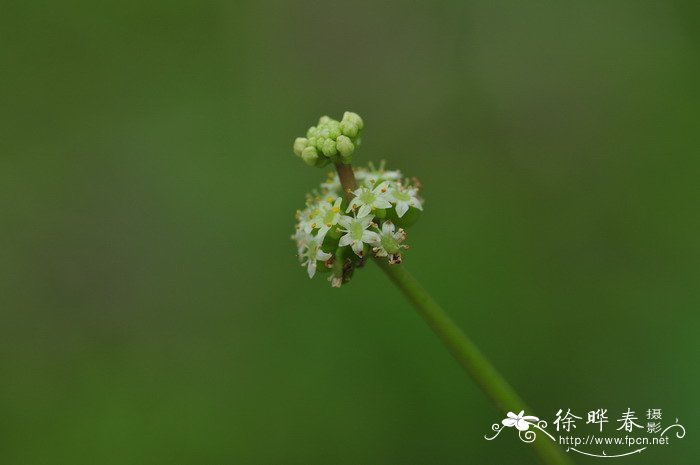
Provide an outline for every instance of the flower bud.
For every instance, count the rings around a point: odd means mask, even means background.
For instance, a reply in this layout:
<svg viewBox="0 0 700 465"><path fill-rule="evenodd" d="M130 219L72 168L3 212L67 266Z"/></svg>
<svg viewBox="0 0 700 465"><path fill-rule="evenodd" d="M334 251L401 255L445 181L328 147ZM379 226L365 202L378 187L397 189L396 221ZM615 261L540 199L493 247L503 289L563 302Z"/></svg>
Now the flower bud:
<svg viewBox="0 0 700 465"><path fill-rule="evenodd" d="M294 142L293 149L294 153L298 156L301 156L303 150L307 147L308 143L308 139L301 137L297 137Z"/></svg>
<svg viewBox="0 0 700 465"><path fill-rule="evenodd" d="M331 121L328 125L327 127L328 131L328 137L335 140L339 136L341 135L340 124L339 122L335 121Z"/></svg>
<svg viewBox="0 0 700 465"><path fill-rule="evenodd" d="M322 116L318 121L317 125L309 127L305 137L299 137L295 139L293 146L294 153L303 159L309 166L321 167L331 163L350 163L354 152L360 145L360 134L363 127L363 120L354 112L345 112L341 121L336 120L326 115Z"/></svg>
<svg viewBox="0 0 700 465"><path fill-rule="evenodd" d="M316 147L318 151L322 151L325 141L327 140L329 140L324 137L318 137L316 140L315 147Z"/></svg>
<svg viewBox="0 0 700 465"><path fill-rule="evenodd" d="M336 143L336 147L338 151L343 159L349 158L354 152L354 146L350 139L346 135L342 135L337 138Z"/></svg>
<svg viewBox="0 0 700 465"><path fill-rule="evenodd" d="M358 131L362 129L364 125L362 118L357 114L353 112L346 111L343 116L343 121L346 121L354 124L358 127Z"/></svg>
<svg viewBox="0 0 700 465"><path fill-rule="evenodd" d="M353 138L356 137L359 131L359 127L356 123L344 120L340 124L340 129L343 135Z"/></svg>
<svg viewBox="0 0 700 465"><path fill-rule="evenodd" d="M318 159L318 156L316 148L312 146L307 146L309 147L304 148L301 154L301 156L305 163L310 166L315 166Z"/></svg>
<svg viewBox="0 0 700 465"><path fill-rule="evenodd" d="M337 154L337 151L336 142L330 139L326 139L323 145L322 150L323 154L329 157L333 156Z"/></svg>

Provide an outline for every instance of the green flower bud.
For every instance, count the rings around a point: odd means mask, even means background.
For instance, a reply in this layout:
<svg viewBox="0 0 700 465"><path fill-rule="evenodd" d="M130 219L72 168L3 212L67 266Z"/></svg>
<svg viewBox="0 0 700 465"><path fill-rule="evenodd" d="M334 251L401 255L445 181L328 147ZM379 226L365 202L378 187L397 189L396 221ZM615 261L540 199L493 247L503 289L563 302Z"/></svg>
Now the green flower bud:
<svg viewBox="0 0 700 465"><path fill-rule="evenodd" d="M334 156L337 154L336 142L330 139L326 139L323 145L322 150L323 154L329 157Z"/></svg>
<svg viewBox="0 0 700 465"><path fill-rule="evenodd" d="M321 167L333 163L350 163L354 152L360 143L360 133L363 126L363 121L355 112L345 112L341 122L325 115L320 118L317 125L309 127L305 137L299 137L295 139L293 146L293 152L311 166Z"/></svg>
<svg viewBox="0 0 700 465"><path fill-rule="evenodd" d="M342 135L337 138L336 143L336 147L341 156L344 160L348 158L353 154L354 150L354 146L350 138L344 135Z"/></svg>
<svg viewBox="0 0 700 465"><path fill-rule="evenodd" d="M344 120L340 124L340 129L343 135L353 138L356 137L359 131L359 127L356 123Z"/></svg>
<svg viewBox="0 0 700 465"><path fill-rule="evenodd" d="M294 142L293 149L294 153L298 156L301 156L303 150L307 147L308 143L308 139L300 137L297 137Z"/></svg>
<svg viewBox="0 0 700 465"><path fill-rule="evenodd" d="M301 156L305 163L310 166L315 166L318 159L318 156L316 148L312 146L308 146L302 150Z"/></svg>
<svg viewBox="0 0 700 465"><path fill-rule="evenodd" d="M328 137L334 140L336 140L338 136L341 136L340 123L336 121L333 121L328 124L327 128L328 128Z"/></svg>
<svg viewBox="0 0 700 465"><path fill-rule="evenodd" d="M353 112L350 112L346 111L343 116L342 120L345 121L355 124L358 127L358 131L362 129L364 125L362 118L357 114Z"/></svg>

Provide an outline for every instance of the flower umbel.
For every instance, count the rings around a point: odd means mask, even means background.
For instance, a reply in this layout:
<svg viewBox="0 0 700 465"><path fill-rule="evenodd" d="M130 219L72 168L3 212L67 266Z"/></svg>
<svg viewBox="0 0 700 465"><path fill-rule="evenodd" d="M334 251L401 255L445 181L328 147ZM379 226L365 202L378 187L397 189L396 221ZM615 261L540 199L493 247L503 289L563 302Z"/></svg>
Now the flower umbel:
<svg viewBox="0 0 700 465"><path fill-rule="evenodd" d="M302 265L306 267L310 278L317 273L330 272L329 280L334 288L349 281L354 271L362 265L368 254L394 265L402 262L402 252L409 248L404 243L406 236L405 228L413 224L422 211L422 201L418 196L418 187L411 187L408 181L401 182L402 174L396 170L385 170L383 163L378 171L374 166L354 169L354 174L360 187L348 194L349 201L343 198L337 174L330 173L327 178L312 195L308 195L305 209L297 212L296 232L292 237L296 242ZM396 192L408 195L408 199L398 196ZM327 266L318 266L318 261L325 262Z"/></svg>
<svg viewBox="0 0 700 465"><path fill-rule="evenodd" d="M415 223L423 209L423 200L419 197L420 183L404 178L400 170L387 170L383 161L377 167L371 163L366 167L353 168L350 164L351 157L360 140L360 134L364 124L359 115L351 112L345 112L341 121L334 120L327 116L321 117L317 125L310 128L306 136L297 138L293 143L294 152L309 165L321 167L333 161L338 171L331 171L317 189L307 196L305 208L297 212L296 232L292 237L296 242L299 256L310 277L322 272L330 272L329 280L334 288L350 281L355 269L363 265L369 252L379 260L386 260L391 266L402 262L402 252L409 247L403 243L406 237L405 229ZM318 266L319 261L325 262L325 266Z"/></svg>

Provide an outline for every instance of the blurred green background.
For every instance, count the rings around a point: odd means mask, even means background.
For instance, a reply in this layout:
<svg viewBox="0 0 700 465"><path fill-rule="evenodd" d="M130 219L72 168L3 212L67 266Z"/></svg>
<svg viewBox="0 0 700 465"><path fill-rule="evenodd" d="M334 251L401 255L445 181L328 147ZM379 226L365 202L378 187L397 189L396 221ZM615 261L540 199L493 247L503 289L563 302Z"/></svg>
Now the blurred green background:
<svg viewBox="0 0 700 465"><path fill-rule="evenodd" d="M543 418L551 422L560 407L581 415L594 408L608 408L612 422L626 409L664 408L664 424L678 418L688 429L687 437L615 463L692 463L698 457L698 318L700 263L699 193L700 15L693 2L629 1L607 2L297 2L36 2L5 2L0 20L0 115L0 464L407 464L536 463L534 454L511 433L489 443L482 438L501 417L376 266L367 266L350 285L335 291L322 278L310 281L294 257L293 213L326 172L305 167L291 152L291 142L323 113L339 118L345 109L361 113L367 125L356 162L383 160L422 180L427 211L409 234L410 251L404 261ZM598 460L575 457L579 464Z"/></svg>

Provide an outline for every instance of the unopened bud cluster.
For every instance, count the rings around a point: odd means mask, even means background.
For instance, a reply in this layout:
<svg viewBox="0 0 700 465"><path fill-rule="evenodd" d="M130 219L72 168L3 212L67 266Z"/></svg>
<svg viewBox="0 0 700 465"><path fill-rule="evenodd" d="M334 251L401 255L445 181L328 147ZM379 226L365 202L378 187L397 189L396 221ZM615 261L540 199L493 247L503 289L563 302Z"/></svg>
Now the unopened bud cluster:
<svg viewBox="0 0 700 465"><path fill-rule="evenodd" d="M296 213L296 230L292 238L296 241L300 260L311 278L318 272L330 272L329 280L333 287L339 287L350 280L355 268L362 266L369 253L392 264L398 264L402 261L401 252L409 247L403 243L406 237L405 228L415 223L423 208L421 199L418 194L420 185L416 180L404 179L399 171L385 170L383 164L377 170L371 163L369 168L355 168L354 173L359 186L346 200L337 174L331 173L317 191L307 196L306 207Z"/></svg>
<svg viewBox="0 0 700 465"><path fill-rule="evenodd" d="M363 127L363 122L360 116L352 112L345 112L341 121L335 120L327 116L322 116L317 125L308 129L306 137L296 137L293 147L293 152L309 166L324 167L330 162L347 164L351 162L353 153L361 141L360 134Z"/></svg>

